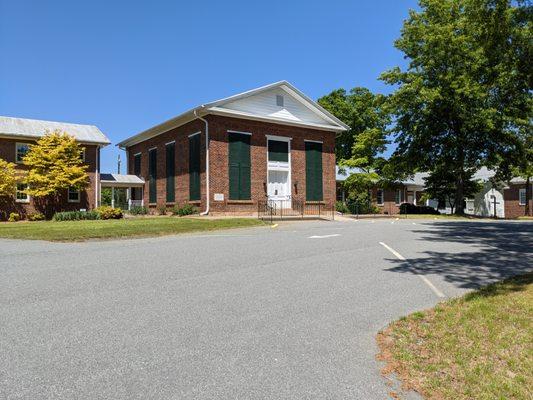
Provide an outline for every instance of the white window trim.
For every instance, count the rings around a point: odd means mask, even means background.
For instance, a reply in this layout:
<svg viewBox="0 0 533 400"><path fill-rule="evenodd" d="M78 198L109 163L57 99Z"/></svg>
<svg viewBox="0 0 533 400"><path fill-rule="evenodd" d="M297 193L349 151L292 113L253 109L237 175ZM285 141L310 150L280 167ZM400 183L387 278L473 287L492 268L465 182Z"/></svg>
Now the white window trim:
<svg viewBox="0 0 533 400"><path fill-rule="evenodd" d="M165 143L165 146L168 146L172 144L175 144L175 140Z"/></svg>
<svg viewBox="0 0 533 400"><path fill-rule="evenodd" d="M267 185L268 183L268 170L289 171L289 186L290 184L291 162L291 142L292 138L277 136L270 135L266 135L267 141L266 147L267 169ZM268 148L269 150L268 141L282 141L288 143L288 162L269 161L268 156L269 158L269 153ZM292 191L292 187L290 186L290 190Z"/></svg>
<svg viewBox="0 0 533 400"><path fill-rule="evenodd" d="M84 164L86 161L86 148L84 147L82 147L81 152L81 160Z"/></svg>
<svg viewBox="0 0 533 400"><path fill-rule="evenodd" d="M525 206L527 201L526 196L527 193L525 188L520 188L519 191L518 201L520 206ZM522 202L522 192L523 194L524 202Z"/></svg>
<svg viewBox="0 0 533 400"><path fill-rule="evenodd" d="M28 149L30 144L29 143L21 142L16 142L15 149L15 163L20 164L24 163L23 162L22 159L20 162L18 159L18 150L19 146L28 146Z"/></svg>
<svg viewBox="0 0 533 400"><path fill-rule="evenodd" d="M323 144L323 141L311 140L304 139L304 142L308 142L317 143Z"/></svg>
<svg viewBox="0 0 533 400"><path fill-rule="evenodd" d="M26 195L26 199L18 199L17 196L17 192L19 192L18 188L19 187L17 187L15 195L15 202L18 203L23 203L25 204L30 203L30 197L27 193ZM26 185L26 188L28 188L28 185ZM18 184L16 185L18 186Z"/></svg>
<svg viewBox="0 0 533 400"><path fill-rule="evenodd" d="M138 153L133 154L133 157L135 157L139 155L143 156L142 155L142 152L138 152Z"/></svg>
<svg viewBox="0 0 533 400"><path fill-rule="evenodd" d="M266 134L265 137L266 135L267 140L281 141L285 141L290 142L292 139L292 137L279 136Z"/></svg>
<svg viewBox="0 0 533 400"><path fill-rule="evenodd" d="M288 201L290 206L288 207L292 207L292 172L291 149L291 142L292 138L287 137L283 137L271 135L266 135L267 140L266 149L267 171L267 198L268 196L268 186L270 174L270 171L286 171L288 174L288 179L289 197ZM270 162L268 159L268 140L281 141L286 141L288 144L288 162Z"/></svg>
<svg viewBox="0 0 533 400"><path fill-rule="evenodd" d="M227 133L234 133L239 134L250 135L251 137L252 133L250 132L239 131L233 130L227 130Z"/></svg>
<svg viewBox="0 0 533 400"><path fill-rule="evenodd" d="M201 134L201 131L196 132L189 135L188 136L189 138L197 135Z"/></svg>
<svg viewBox="0 0 533 400"><path fill-rule="evenodd" d="M81 197L81 191L79 189L77 190L78 198L75 200L70 199L70 196L71 188L69 188L67 194L67 199L68 203L80 203Z"/></svg>
<svg viewBox="0 0 533 400"><path fill-rule="evenodd" d="M377 205L379 206L383 206L384 204L384 190L382 189L377 189L376 196ZM381 202L378 201L379 198L378 193L381 192Z"/></svg>

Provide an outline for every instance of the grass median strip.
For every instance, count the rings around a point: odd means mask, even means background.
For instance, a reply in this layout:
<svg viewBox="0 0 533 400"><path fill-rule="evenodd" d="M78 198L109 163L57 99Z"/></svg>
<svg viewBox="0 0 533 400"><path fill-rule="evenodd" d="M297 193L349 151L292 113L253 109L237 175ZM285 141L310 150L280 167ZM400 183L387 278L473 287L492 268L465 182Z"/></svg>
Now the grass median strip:
<svg viewBox="0 0 533 400"><path fill-rule="evenodd" d="M383 374L395 373L401 380L405 389L415 390L428 399L531 399L533 394L533 346L531 340L533 336L533 273L491 285L460 298L441 303L433 309L412 314L395 322L378 334L378 343L381 351L379 358L387 363Z"/></svg>
<svg viewBox="0 0 533 400"><path fill-rule="evenodd" d="M150 237L191 232L197 232L264 225L264 223L256 219L248 218L209 219L193 218L161 217L151 218L147 217L116 220L96 220L57 222L48 221L42 222L0 223L0 237L3 238L57 241L81 241L89 239L107 239L133 237Z"/></svg>

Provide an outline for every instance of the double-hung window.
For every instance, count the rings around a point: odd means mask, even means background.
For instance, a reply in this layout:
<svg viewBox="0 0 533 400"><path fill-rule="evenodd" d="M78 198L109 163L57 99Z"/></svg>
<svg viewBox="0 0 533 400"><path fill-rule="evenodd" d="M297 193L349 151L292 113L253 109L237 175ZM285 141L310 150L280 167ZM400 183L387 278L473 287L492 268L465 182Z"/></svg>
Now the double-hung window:
<svg viewBox="0 0 533 400"><path fill-rule="evenodd" d="M28 187L26 184L22 183L17 183L16 188L16 202L23 203L28 203L29 201L29 196L25 191Z"/></svg>
<svg viewBox="0 0 533 400"><path fill-rule="evenodd" d="M27 143L16 143L16 163L22 163L24 158L29 151L30 147L31 146Z"/></svg>
<svg viewBox="0 0 533 400"><path fill-rule="evenodd" d="M376 197L377 199L377 205L384 205L384 193L383 189L377 189Z"/></svg>
<svg viewBox="0 0 533 400"><path fill-rule="evenodd" d="M395 203L396 205L400 205L402 203L403 199L403 190L401 189L397 189L395 193Z"/></svg>
<svg viewBox="0 0 533 400"><path fill-rule="evenodd" d="M79 203L80 201L80 191L78 188L70 187L68 190L68 202L73 203Z"/></svg>
<svg viewBox="0 0 533 400"><path fill-rule="evenodd" d="M519 190L519 205L521 206L525 206L526 204L526 189L524 188L520 189Z"/></svg>

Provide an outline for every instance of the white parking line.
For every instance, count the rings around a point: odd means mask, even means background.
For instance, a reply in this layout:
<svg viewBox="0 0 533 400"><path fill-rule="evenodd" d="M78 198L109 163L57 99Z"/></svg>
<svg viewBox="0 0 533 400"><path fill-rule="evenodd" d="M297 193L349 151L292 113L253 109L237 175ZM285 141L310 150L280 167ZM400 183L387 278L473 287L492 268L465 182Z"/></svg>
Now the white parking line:
<svg viewBox="0 0 533 400"><path fill-rule="evenodd" d="M339 234L332 234L328 235L318 236L316 235L308 237L310 239L319 239L333 237L342 236Z"/></svg>
<svg viewBox="0 0 533 400"><path fill-rule="evenodd" d="M442 298L447 297L437 288L433 284L428 278L423 275L416 273L416 275L420 277L424 283L432 289L432 290L438 297ZM382 242L378 242L400 260L405 261L407 260L399 253L386 244Z"/></svg>

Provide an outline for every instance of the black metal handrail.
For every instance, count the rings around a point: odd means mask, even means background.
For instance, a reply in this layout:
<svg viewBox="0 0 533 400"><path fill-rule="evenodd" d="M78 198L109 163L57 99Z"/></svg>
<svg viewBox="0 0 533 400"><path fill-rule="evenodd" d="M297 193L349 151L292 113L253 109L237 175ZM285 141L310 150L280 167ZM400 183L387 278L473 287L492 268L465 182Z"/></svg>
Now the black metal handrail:
<svg viewBox="0 0 533 400"><path fill-rule="evenodd" d="M258 201L258 219L270 219L271 223L275 219L314 218L332 220L334 219L335 211L334 204L328 204L321 202L307 202L299 200L276 200L269 199Z"/></svg>

